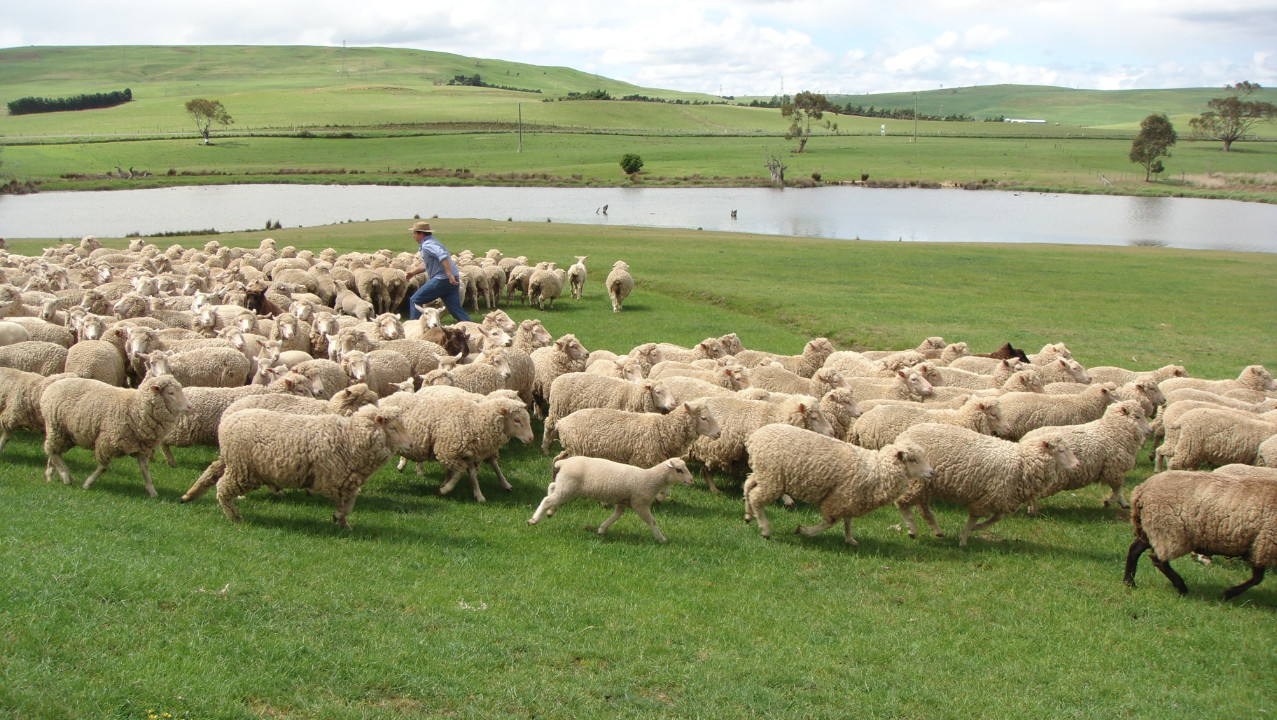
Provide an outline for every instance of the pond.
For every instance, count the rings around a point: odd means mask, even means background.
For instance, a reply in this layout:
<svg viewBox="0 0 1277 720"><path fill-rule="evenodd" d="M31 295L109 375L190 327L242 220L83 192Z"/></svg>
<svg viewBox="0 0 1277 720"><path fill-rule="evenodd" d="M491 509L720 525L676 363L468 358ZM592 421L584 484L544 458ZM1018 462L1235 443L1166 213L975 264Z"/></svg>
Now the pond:
<svg viewBox="0 0 1277 720"><path fill-rule="evenodd" d="M224 232L264 228L268 220L290 227L323 225L352 221L438 217L676 228L839 239L928 242L1058 243L1097 245L1153 245L1189 249L1277 252L1277 205L1221 200L1078 195L1026 192L828 187L810 189L422 187L303 185L227 185L120 191L47 193L0 197L0 237L75 238L90 234L106 237L213 229Z"/></svg>

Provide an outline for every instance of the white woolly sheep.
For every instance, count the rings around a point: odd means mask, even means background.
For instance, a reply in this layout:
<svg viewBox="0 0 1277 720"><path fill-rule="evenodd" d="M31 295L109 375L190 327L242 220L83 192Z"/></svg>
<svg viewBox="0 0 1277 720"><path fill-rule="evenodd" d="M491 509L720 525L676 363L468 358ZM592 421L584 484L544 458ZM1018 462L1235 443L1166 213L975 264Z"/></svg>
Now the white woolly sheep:
<svg viewBox="0 0 1277 720"><path fill-rule="evenodd" d="M675 398L661 381L648 379L635 383L626 380L582 372L560 375L551 384L549 410L544 419L542 447L543 454L549 454L549 447L556 437L555 430L558 421L576 411L587 408L609 408L634 412L668 412L676 406Z"/></svg>
<svg viewBox="0 0 1277 720"><path fill-rule="evenodd" d="M1174 377L1188 377L1186 369L1178 365L1166 365L1151 371L1135 371L1115 366L1096 366L1086 369L1093 382L1114 382L1120 386L1132 382L1144 379L1152 379L1154 383L1159 383L1164 380Z"/></svg>
<svg viewBox="0 0 1277 720"><path fill-rule="evenodd" d="M960 535L959 546L964 548L971 533L988 527L1039 494L1041 490L1056 481L1059 471L1079 468L1079 461L1059 435L1016 443L984 435L968 429L949 425L927 423L909 428L896 439L897 443L911 443L921 448L934 471L930 478L911 480L908 488L895 502L904 520L910 537L916 537L917 531L913 508L917 507L936 536L944 536L930 508L930 502L939 499L966 507L970 516ZM986 514L987 520L979 521Z"/></svg>
<svg viewBox="0 0 1277 720"><path fill-rule="evenodd" d="M63 373L69 349L55 343L31 340L0 347L0 366L45 375Z"/></svg>
<svg viewBox="0 0 1277 720"><path fill-rule="evenodd" d="M623 261L616 261L605 282L611 301L613 312L618 313L622 311L624 302L633 289L633 279L630 273L628 264Z"/></svg>
<svg viewBox="0 0 1277 720"><path fill-rule="evenodd" d="M232 348L216 347L207 347L183 352L155 351L144 357L147 364L147 378L166 374L172 375L185 386L218 387L239 387L247 384L253 365L241 352Z"/></svg>
<svg viewBox="0 0 1277 720"><path fill-rule="evenodd" d="M570 266L567 272L567 279L571 292L572 298L578 301L582 299L584 285L587 279L588 274L585 262L589 256L575 256L576 262Z"/></svg>
<svg viewBox="0 0 1277 720"><path fill-rule="evenodd" d="M868 449L878 449L894 442L899 435L911 426L926 423L938 423L962 427L986 435L1004 435L1010 432L1002 416L999 400L995 397L972 396L957 409L932 409L922 405L907 403L875 406L857 420L848 439L855 444Z"/></svg>
<svg viewBox="0 0 1277 720"><path fill-rule="evenodd" d="M1100 419L1077 425L1046 427L1031 431L1023 437L1023 441L1039 440L1057 436L1062 437L1079 461L1079 468L1061 471L1053 482L1041 490L1037 496L1029 501L1028 514L1037 514L1037 500L1065 491L1079 489L1092 484L1101 484L1111 489L1111 495L1103 501L1105 507L1115 503L1124 508L1130 507L1122 497L1121 490L1127 473L1136 466L1138 452L1151 431L1145 413L1137 401L1122 401L1109 406Z"/></svg>
<svg viewBox="0 0 1277 720"><path fill-rule="evenodd" d="M805 378L811 378L824 364L826 360L835 350L833 344L826 338L820 337L810 341L805 345L802 353L798 355L782 355L752 350L743 350L733 355L741 365L747 368L755 367L766 360L772 360L789 370Z"/></svg>
<svg viewBox="0 0 1277 720"><path fill-rule="evenodd" d="M492 466L503 489L509 492L513 489L501 470L497 460L500 449L513 437L524 443L532 442L533 436L529 415L519 400L499 392L491 396L481 396L448 386L430 386L414 394L398 393L381 401L388 406L401 408L411 442L399 451L405 461L422 462L434 459L445 468L445 480L438 493L443 496L453 489L464 471L469 475L476 502L487 502L478 484L477 471L479 463L487 462Z"/></svg>
<svg viewBox="0 0 1277 720"><path fill-rule="evenodd" d="M1057 358L1045 363L1033 365L1041 372L1044 384L1059 382L1091 383L1091 377L1083 367L1074 360L1066 358Z"/></svg>
<svg viewBox="0 0 1277 720"><path fill-rule="evenodd" d="M567 334L556 340L553 345L536 349L529 353L535 367L535 375L532 391L536 402L542 411L548 410L550 386L558 376L570 372L581 372L585 370L589 354L573 334Z"/></svg>
<svg viewBox="0 0 1277 720"><path fill-rule="evenodd" d="M1029 431L1040 427L1082 424L1100 418L1109 404L1115 400L1116 388L1111 382L1090 386L1086 391L1073 395L1049 395L1023 392L1007 393L999 397L1003 417L1010 429L1007 439L1017 440Z"/></svg>
<svg viewBox="0 0 1277 720"><path fill-rule="evenodd" d="M1154 475L1133 490L1131 497L1131 521L1136 538L1128 550L1123 582L1133 588L1139 556L1152 548L1151 560L1182 596L1188 593L1187 585L1168 563L1190 552L1241 558L1252 567L1252 578L1225 591L1222 599L1229 600L1262 581L1266 569L1277 564L1277 483L1270 479L1208 472L1168 471Z"/></svg>
<svg viewBox="0 0 1277 720"><path fill-rule="evenodd" d="M1176 377L1168 378L1159 384L1165 394L1179 389L1190 388L1220 393L1236 389L1253 390L1261 392L1269 392L1277 389L1268 370L1263 365L1252 365L1243 369L1237 378L1232 380L1207 380L1198 378L1182 377Z"/></svg>
<svg viewBox="0 0 1277 720"><path fill-rule="evenodd" d="M454 358L444 358L441 365L451 370L455 386L475 394L486 395L498 390L506 388L512 373L504 349L484 350L475 357L473 362L465 364L457 364Z"/></svg>
<svg viewBox="0 0 1277 720"><path fill-rule="evenodd" d="M656 346L659 351L663 361L670 361L690 363L697 360L722 358L729 354L719 338L710 337L705 339L693 347L689 348L670 343L657 343Z"/></svg>
<svg viewBox="0 0 1277 720"><path fill-rule="evenodd" d="M76 343L68 349L63 370L81 377L95 379L116 387L124 387L126 380L126 363L123 354L111 343L104 340L84 340Z"/></svg>
<svg viewBox="0 0 1277 720"><path fill-rule="evenodd" d="M753 432L766 425L781 423L833 437L834 430L813 397L792 396L778 402L751 400L734 397L709 397L701 400L719 425L720 432L717 437L697 436L687 452L688 458L703 464L702 476L712 492L719 492L712 477L715 470L730 476L742 476L749 460L745 442Z"/></svg>
<svg viewBox="0 0 1277 720"><path fill-rule="evenodd" d="M399 383L412 376L412 368L404 356L391 350L376 350L371 352L350 351L342 356L341 365L352 383L364 383L381 397L386 397L395 392L394 384Z"/></svg>
<svg viewBox="0 0 1277 720"><path fill-rule="evenodd" d="M528 289L529 295L536 299L538 308L544 310L547 305L552 309L554 301L561 295L564 285L565 271L556 269L535 270L529 280Z"/></svg>
<svg viewBox="0 0 1277 720"><path fill-rule="evenodd" d="M830 390L841 388L850 390L851 386L837 370L827 367L819 369L810 379L802 377L778 365L761 365L750 370L750 382L751 386L782 393L820 397Z"/></svg>
<svg viewBox="0 0 1277 720"><path fill-rule="evenodd" d="M585 372L591 374L624 379L633 382L638 382L644 378L642 370L638 363L632 358L626 357L603 357L599 356L605 351L596 351L591 353Z"/></svg>
<svg viewBox="0 0 1277 720"><path fill-rule="evenodd" d="M336 415L296 415L257 409L244 410L225 416L219 428L219 456L182 497L182 502L191 502L216 484L218 501L227 518L233 521L242 519L234 499L265 484L275 489L305 488L333 498L337 507L332 519L342 528L349 529L348 516L363 483L396 452L409 445L411 441L400 418L400 410L392 407L365 406L349 417Z"/></svg>
<svg viewBox="0 0 1277 720"><path fill-rule="evenodd" d="M1031 364L1038 365L1044 365L1061 358L1068 359L1074 358L1071 353L1064 343L1046 344L1039 353L1027 355Z"/></svg>
<svg viewBox="0 0 1277 720"><path fill-rule="evenodd" d="M868 450L800 428L774 423L754 431L746 441L751 472L744 485L746 523L756 516L762 537L770 539L770 526L765 513L765 507L784 493L817 506L824 522L820 525L799 527L797 532L810 536L824 531L841 519L844 524L844 542L850 545L858 545L851 531L851 521L891 502L901 495L912 478L929 478L933 472L922 448L903 442L887 446L879 451Z"/></svg>
<svg viewBox="0 0 1277 720"><path fill-rule="evenodd" d="M650 510L651 503L676 483L692 484L692 477L681 458L670 458L646 469L605 459L586 457L566 457L553 462L552 480L547 489L547 494L528 521L528 525L535 525L562 505L575 498L584 496L606 505L615 506L615 510L597 529L598 534L603 534L629 507L647 523L658 543L666 543L667 539L658 528Z"/></svg>
<svg viewBox="0 0 1277 720"><path fill-rule="evenodd" d="M32 335L24 326L12 321L0 321L0 346L8 346L13 344L32 340Z"/></svg>
<svg viewBox="0 0 1277 720"><path fill-rule="evenodd" d="M911 401L920 402L935 394L934 386L919 371L912 369L897 370L893 377L887 380L856 377L846 379L846 386L850 388L858 402L883 399ZM815 377L820 377L822 373L837 372L829 368L822 368ZM755 375L760 370L767 370L767 368L755 369Z"/></svg>
<svg viewBox="0 0 1277 720"><path fill-rule="evenodd" d="M1205 463L1218 466L1233 463L1251 465L1255 464L1261 443L1277 434L1277 423L1240 411L1223 408L1200 408L1190 410L1174 420L1167 419L1165 441L1157 449L1157 468L1165 467L1171 470L1192 470Z"/></svg>
<svg viewBox="0 0 1277 720"><path fill-rule="evenodd" d="M106 471L114 458L130 455L137 459L148 496L157 496L149 471L149 461L157 446L173 427L179 415L187 411L189 406L180 384L173 377L165 376L144 381L137 389L122 389L89 378L65 378L49 385L40 397L40 411L45 421L46 480L52 481L56 471L66 485L71 482L71 474L61 455L74 446L92 449L98 465L82 484L86 490Z"/></svg>
<svg viewBox="0 0 1277 720"><path fill-rule="evenodd" d="M684 367L679 364L666 361L654 366L648 378L664 380L673 377L684 377L698 379L734 391L745 389L751 387L750 371L736 364L716 366L712 369L690 368Z"/></svg>
<svg viewBox="0 0 1277 720"><path fill-rule="evenodd" d="M950 366L942 366L936 368L940 378L940 383L932 383L950 387L958 387L973 390L995 389L1001 387L1019 369L1020 361L1014 360L998 360L992 371L988 373L977 372L960 369Z"/></svg>
<svg viewBox="0 0 1277 720"><path fill-rule="evenodd" d="M682 403L668 414L641 413L603 408L582 409L558 421L557 430L564 451L557 457L580 456L600 457L641 467L650 467L665 458L684 456L699 435L717 438L721 432L717 422L703 400Z"/></svg>
<svg viewBox="0 0 1277 720"><path fill-rule="evenodd" d="M75 376L68 373L64 373L48 376L7 368L0 368L0 453L14 430L25 430L44 433L44 421L39 404L40 396L49 385L58 380Z"/></svg>

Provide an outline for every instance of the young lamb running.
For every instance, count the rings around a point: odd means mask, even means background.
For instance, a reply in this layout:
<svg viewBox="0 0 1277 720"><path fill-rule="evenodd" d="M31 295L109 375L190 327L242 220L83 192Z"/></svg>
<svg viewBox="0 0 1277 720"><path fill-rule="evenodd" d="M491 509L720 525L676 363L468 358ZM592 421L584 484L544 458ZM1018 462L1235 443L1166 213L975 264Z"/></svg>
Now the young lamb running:
<svg viewBox="0 0 1277 720"><path fill-rule="evenodd" d="M574 498L584 496L604 504L616 506L613 514L599 525L597 532L601 535L621 516L626 508L631 508L649 525L657 542L666 543L667 539L658 528L650 511L651 503L676 483L692 484L693 478L680 458L671 458L645 469L600 458L582 457L568 457L554 460L552 472L552 480L547 489L547 494L528 521L528 525L535 525L560 506Z"/></svg>
<svg viewBox="0 0 1277 720"><path fill-rule="evenodd" d="M871 451L791 425L774 424L763 427L751 434L746 442L751 472L744 485L746 523L757 516L761 536L770 538L770 526L765 513L765 507L784 493L818 506L824 522L820 525L798 527L798 533L811 536L824 531L841 519L844 523L844 541L850 545L858 545L851 531L851 520L892 502L903 492L913 478L930 478L933 472L922 448L904 441Z"/></svg>
<svg viewBox="0 0 1277 720"><path fill-rule="evenodd" d="M1134 588L1138 559L1146 550L1153 549L1152 561L1182 596L1189 591L1181 576L1172 569L1168 562L1191 552L1241 558L1253 568L1250 579L1225 591L1222 599L1228 600L1261 582L1267 568L1277 565L1277 481L1266 478L1208 472L1173 470L1156 474L1134 489L1131 495L1131 522L1136 536L1128 551L1123 582Z"/></svg>
<svg viewBox="0 0 1277 720"><path fill-rule="evenodd" d="M149 461L157 446L167 435L180 415L188 411L189 404L180 384L169 375L145 380L136 390L119 388L89 378L66 378L50 384L40 397L40 411L45 421L46 480L52 481L55 471L67 485L71 482L71 474L61 455L72 447L84 447L92 450L99 465L82 485L86 490L105 472L114 458L130 455L137 459L148 496L157 496L149 471Z"/></svg>
<svg viewBox="0 0 1277 720"><path fill-rule="evenodd" d="M358 494L366 480L394 454L411 443L397 408L365 406L349 417L334 415L296 415L257 409L244 410L226 416L219 427L219 456L181 498L184 503L194 500L216 484L218 501L227 518L235 522L242 519L234 499L265 484L273 488L307 488L334 499L336 506L333 519L341 528L351 529L347 519Z"/></svg>
<svg viewBox="0 0 1277 720"><path fill-rule="evenodd" d="M936 537L944 536L928 504L936 498L967 507L969 518L960 535L959 547L965 547L971 532L984 529L1018 508L1056 480L1059 471L1077 469L1080 464L1060 435L1017 443L988 436L961 427L932 423L910 427L896 439L896 443L913 443L922 449L935 472L933 477L911 481L907 490L895 501L912 539L917 533L913 507L918 507ZM991 516L981 523L978 518L986 515Z"/></svg>

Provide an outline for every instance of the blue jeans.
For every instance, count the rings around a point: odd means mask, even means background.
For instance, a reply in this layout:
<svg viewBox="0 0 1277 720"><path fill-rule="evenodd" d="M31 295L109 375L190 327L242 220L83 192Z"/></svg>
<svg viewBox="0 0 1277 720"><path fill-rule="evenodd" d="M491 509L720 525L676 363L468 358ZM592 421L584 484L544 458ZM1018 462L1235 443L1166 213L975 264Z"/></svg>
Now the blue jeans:
<svg viewBox="0 0 1277 720"><path fill-rule="evenodd" d="M450 283L446 275L430 279L411 295L409 299L409 319L418 319L422 313L417 309L416 305L424 305L436 299L441 299L449 313L458 321L471 321L470 316L462 309L459 291L459 286L455 286Z"/></svg>

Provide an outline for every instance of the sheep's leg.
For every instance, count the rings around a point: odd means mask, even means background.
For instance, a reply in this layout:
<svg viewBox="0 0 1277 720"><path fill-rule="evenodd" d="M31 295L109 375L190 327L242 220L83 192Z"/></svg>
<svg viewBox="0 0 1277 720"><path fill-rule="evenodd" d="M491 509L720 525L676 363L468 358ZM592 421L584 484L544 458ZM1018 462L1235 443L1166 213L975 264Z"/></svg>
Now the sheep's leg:
<svg viewBox="0 0 1277 720"><path fill-rule="evenodd" d="M333 515L334 522L343 529L350 530L351 528L348 521L348 517L353 507L357 494L357 490L354 492L340 492L335 499L336 503L336 510Z"/></svg>
<svg viewBox="0 0 1277 720"><path fill-rule="evenodd" d="M797 533L809 536L812 536L820 533L830 528L837 522L836 520L830 521L827 520L819 525L811 526L799 526L797 529Z"/></svg>
<svg viewBox="0 0 1277 720"><path fill-rule="evenodd" d="M981 522L977 522L977 515L971 512L967 523L960 536L959 547L965 547L971 532L981 530L990 526L998 521L1003 517L1003 513L995 513L988 519Z"/></svg>
<svg viewBox="0 0 1277 720"><path fill-rule="evenodd" d="M95 469L86 479L82 485L83 489L87 490L109 467L109 460L99 460L99 463Z"/></svg>
<svg viewBox="0 0 1277 720"><path fill-rule="evenodd" d="M508 491L512 491L513 489L512 485L508 482L499 465L498 457L491 457L488 461L492 468L493 468L503 490Z"/></svg>
<svg viewBox="0 0 1277 720"><path fill-rule="evenodd" d="M440 495L447 495L455 486L460 478L460 473L456 470L452 468L446 468L445 481L438 491Z"/></svg>
<svg viewBox="0 0 1277 720"><path fill-rule="evenodd" d="M667 543L667 538L661 532L657 526L648 506L635 506L634 510L648 525L651 529L656 540L661 543Z"/></svg>
<svg viewBox="0 0 1277 720"><path fill-rule="evenodd" d="M1252 566L1252 578L1224 592L1223 599L1227 601L1238 595L1248 589L1258 584L1263 580L1265 573L1265 568L1261 566Z"/></svg>
<svg viewBox="0 0 1277 720"><path fill-rule="evenodd" d="M925 520L932 531L935 537L944 537L944 532L940 527L928 503L920 503L919 510Z"/></svg>
<svg viewBox="0 0 1277 720"><path fill-rule="evenodd" d="M1038 509L1036 499L1028 501L1026 509L1026 514L1030 516L1036 516L1038 513ZM1107 501L1105 504L1107 505Z"/></svg>
<svg viewBox="0 0 1277 720"><path fill-rule="evenodd" d="M529 525L535 525L547 516L552 514L557 504L552 493L547 495L538 506L531 518L527 521Z"/></svg>
<svg viewBox="0 0 1277 720"><path fill-rule="evenodd" d="M164 456L166 463L171 467L178 467L175 459L168 444L161 444L161 450Z"/></svg>
<svg viewBox="0 0 1277 720"><path fill-rule="evenodd" d="M710 490L715 493L719 493L720 492L713 482L713 474L709 464L702 467L702 475Z"/></svg>
<svg viewBox="0 0 1277 720"><path fill-rule="evenodd" d="M1163 472L1166 468L1167 462L1166 457L1173 455L1173 450L1169 449L1164 443L1154 451L1154 472Z"/></svg>
<svg viewBox="0 0 1277 720"><path fill-rule="evenodd" d="M1164 561L1158 558L1154 552L1150 557L1155 567L1164 574L1181 595L1186 595L1188 591L1187 587L1181 576L1170 566L1168 561Z"/></svg>
<svg viewBox="0 0 1277 720"><path fill-rule="evenodd" d="M46 482L52 482L54 471L58 474L64 484L71 484L71 478L68 467L62 457L60 453L49 453L46 467Z"/></svg>
<svg viewBox="0 0 1277 720"><path fill-rule="evenodd" d="M751 515L757 518L761 536L766 539L770 539L770 525L765 513L765 507L766 503L762 502L756 485L747 487L746 492L746 522L750 520Z"/></svg>
<svg viewBox="0 0 1277 720"><path fill-rule="evenodd" d="M402 473L406 467L408 462L407 458L401 455L399 461L397 465L397 471Z"/></svg>
<svg viewBox="0 0 1277 720"><path fill-rule="evenodd" d="M854 546L858 546L858 543L853 536L851 528L851 518L849 517L844 518L844 537L845 543Z"/></svg>
<svg viewBox="0 0 1277 720"><path fill-rule="evenodd" d="M144 482L144 486L149 496L155 499L158 495L153 484L149 469L149 452L145 454L138 454L137 459Z"/></svg>
<svg viewBox="0 0 1277 720"><path fill-rule="evenodd" d="M786 493L781 495L781 500L784 506L791 509L795 506L795 502L789 494Z"/></svg>
<svg viewBox="0 0 1277 720"><path fill-rule="evenodd" d="M541 447L543 455L549 456L549 447L556 437L555 424L547 418L543 428L543 437Z"/></svg>
<svg viewBox="0 0 1277 720"><path fill-rule="evenodd" d="M10 435L10 431L4 430L0 432L0 453L2 453Z"/></svg>
<svg viewBox="0 0 1277 720"><path fill-rule="evenodd" d="M916 520L912 505L896 503L897 507L901 514L908 536L912 539L917 537L917 529Z"/></svg>
<svg viewBox="0 0 1277 720"><path fill-rule="evenodd" d="M236 496L240 493L240 489L237 483L218 481L216 496L225 516L230 520L236 522L240 521L242 517L237 508L235 501Z"/></svg>
<svg viewBox="0 0 1277 720"><path fill-rule="evenodd" d="M1123 579L1123 583L1130 587L1136 587L1135 576L1139 558L1144 552L1152 547L1147 541L1138 538L1129 546Z"/></svg>
<svg viewBox="0 0 1277 720"><path fill-rule="evenodd" d="M618 504L612 514L604 521L600 524L596 532L601 535L605 533L610 526L618 519L620 518L627 506L623 504Z"/></svg>
<svg viewBox="0 0 1277 720"><path fill-rule="evenodd" d="M181 502L186 503L199 497L216 484L224 473L225 469L225 461L219 456L206 469L191 487L181 497Z"/></svg>
<svg viewBox="0 0 1277 720"><path fill-rule="evenodd" d="M486 502L486 499L481 491L477 475L477 467L473 465L467 468L467 469L472 485L473 494L476 501L482 503Z"/></svg>
<svg viewBox="0 0 1277 720"><path fill-rule="evenodd" d="M1129 503L1123 498L1121 491L1121 484L1112 487L1112 492L1109 498L1104 501L1104 506L1107 507L1115 502L1123 509L1129 509L1130 507Z"/></svg>

